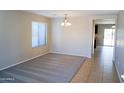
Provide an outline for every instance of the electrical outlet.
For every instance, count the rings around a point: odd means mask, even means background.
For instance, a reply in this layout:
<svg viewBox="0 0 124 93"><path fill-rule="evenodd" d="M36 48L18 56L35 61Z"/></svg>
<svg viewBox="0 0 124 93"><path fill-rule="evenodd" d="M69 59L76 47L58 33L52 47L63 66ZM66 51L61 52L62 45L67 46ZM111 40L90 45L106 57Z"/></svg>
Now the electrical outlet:
<svg viewBox="0 0 124 93"><path fill-rule="evenodd" d="M124 80L124 74L121 75L122 80Z"/></svg>

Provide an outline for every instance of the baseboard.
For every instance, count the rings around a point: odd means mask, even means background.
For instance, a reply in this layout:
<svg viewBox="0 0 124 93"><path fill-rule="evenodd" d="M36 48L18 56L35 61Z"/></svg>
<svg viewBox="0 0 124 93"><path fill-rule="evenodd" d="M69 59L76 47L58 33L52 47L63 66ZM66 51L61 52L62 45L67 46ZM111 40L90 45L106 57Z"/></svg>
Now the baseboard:
<svg viewBox="0 0 124 93"><path fill-rule="evenodd" d="M47 53L44 53L40 55L27 59L19 62L15 64L13 64L4 68L0 69L0 71L4 70L11 67L15 66L20 64L31 60L44 55L49 53L50 52L45 52Z"/></svg>
<svg viewBox="0 0 124 93"><path fill-rule="evenodd" d="M51 53L62 54L66 55L75 56L85 57L85 56L77 54L71 54L58 52L49 52Z"/></svg>
<svg viewBox="0 0 124 93"><path fill-rule="evenodd" d="M117 66L114 60L113 62L117 73L120 83L122 83L122 80L120 76L119 72L117 68Z"/></svg>

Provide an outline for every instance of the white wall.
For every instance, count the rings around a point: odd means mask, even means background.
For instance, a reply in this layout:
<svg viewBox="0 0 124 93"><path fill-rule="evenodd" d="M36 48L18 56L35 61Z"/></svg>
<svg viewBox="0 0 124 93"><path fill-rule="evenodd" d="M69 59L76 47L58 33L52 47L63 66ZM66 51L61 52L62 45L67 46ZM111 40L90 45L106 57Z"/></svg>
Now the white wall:
<svg viewBox="0 0 124 93"><path fill-rule="evenodd" d="M49 19L45 17L40 16L32 14L25 13L21 11L0 11L0 69L6 68L7 67L11 65L19 63L21 61L26 60L33 57L40 55L41 55L48 52L49 48L49 40L50 34L49 36L50 30L50 19ZM31 45L32 41L30 40L32 39L31 34L32 29L31 24L32 26L32 21L44 22L48 24L48 45L46 47L40 48L32 48Z"/></svg>
<svg viewBox="0 0 124 93"><path fill-rule="evenodd" d="M118 72L119 78L121 74L124 74L124 11L120 11L117 17L117 26L116 37L116 41L115 56L115 64ZM122 83L123 81L124 83L124 80L122 81L121 77L120 79Z"/></svg>
<svg viewBox="0 0 124 93"><path fill-rule="evenodd" d="M72 26L68 27L61 27L60 24L62 21L62 19L58 18L52 20L52 37L51 52L62 53L62 54L77 55L82 56L91 57L92 43L92 20L88 17L74 17L70 19L70 20L72 24Z"/></svg>

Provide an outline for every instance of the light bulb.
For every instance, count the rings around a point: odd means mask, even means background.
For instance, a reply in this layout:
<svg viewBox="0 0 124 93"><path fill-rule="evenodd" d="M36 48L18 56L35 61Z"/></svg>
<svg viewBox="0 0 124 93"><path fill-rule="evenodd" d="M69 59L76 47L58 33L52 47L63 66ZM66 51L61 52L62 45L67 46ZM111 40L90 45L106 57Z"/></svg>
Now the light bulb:
<svg viewBox="0 0 124 93"><path fill-rule="evenodd" d="M66 24L63 22L62 21L61 26L64 26Z"/></svg>
<svg viewBox="0 0 124 93"><path fill-rule="evenodd" d="M67 21L66 26L71 26L72 25L69 21L68 23Z"/></svg>

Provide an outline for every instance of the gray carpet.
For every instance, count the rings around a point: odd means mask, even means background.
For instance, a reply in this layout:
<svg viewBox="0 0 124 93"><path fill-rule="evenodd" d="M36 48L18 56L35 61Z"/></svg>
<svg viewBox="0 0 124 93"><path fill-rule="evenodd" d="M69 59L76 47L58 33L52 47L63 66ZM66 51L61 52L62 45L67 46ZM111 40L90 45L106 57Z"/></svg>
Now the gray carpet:
<svg viewBox="0 0 124 93"><path fill-rule="evenodd" d="M85 58L83 57L73 56L58 54L50 53L45 55L34 59L18 65L7 69L2 71L0 71L0 82L3 83L66 83L71 81L71 80L85 60Z"/></svg>

